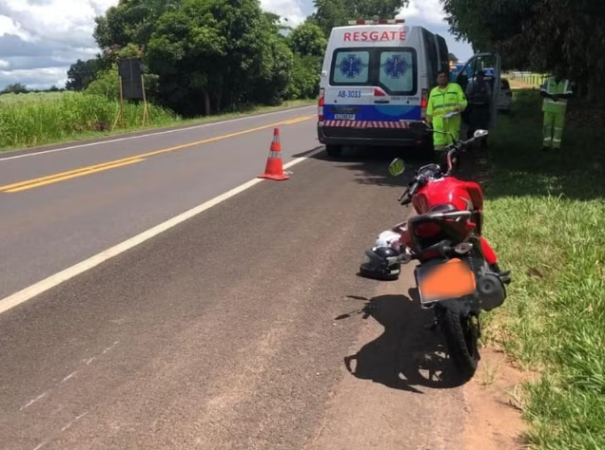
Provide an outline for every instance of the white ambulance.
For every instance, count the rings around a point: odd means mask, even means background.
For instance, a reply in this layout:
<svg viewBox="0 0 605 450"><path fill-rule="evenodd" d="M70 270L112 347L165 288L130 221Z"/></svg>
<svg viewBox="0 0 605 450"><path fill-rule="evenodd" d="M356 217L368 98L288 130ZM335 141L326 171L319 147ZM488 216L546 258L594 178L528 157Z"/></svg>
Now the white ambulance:
<svg viewBox="0 0 605 450"><path fill-rule="evenodd" d="M349 21L349 26L334 27L330 35L321 73L317 131L319 141L326 146L327 153L331 156L339 156L344 145L357 145L414 147L425 157L431 158L434 151L432 134L424 121L430 91L436 84L437 73L441 70L449 70L449 53L445 39L419 26L406 26L404 19L382 20L381 19Z"/></svg>

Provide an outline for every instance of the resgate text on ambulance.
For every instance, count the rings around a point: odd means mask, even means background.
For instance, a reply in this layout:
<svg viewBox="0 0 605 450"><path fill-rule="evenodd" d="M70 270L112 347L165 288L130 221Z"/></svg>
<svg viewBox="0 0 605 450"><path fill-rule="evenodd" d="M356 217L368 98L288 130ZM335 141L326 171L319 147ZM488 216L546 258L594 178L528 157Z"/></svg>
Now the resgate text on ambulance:
<svg viewBox="0 0 605 450"><path fill-rule="evenodd" d="M405 40L405 31L399 31L367 32L344 32L344 41L384 41Z"/></svg>

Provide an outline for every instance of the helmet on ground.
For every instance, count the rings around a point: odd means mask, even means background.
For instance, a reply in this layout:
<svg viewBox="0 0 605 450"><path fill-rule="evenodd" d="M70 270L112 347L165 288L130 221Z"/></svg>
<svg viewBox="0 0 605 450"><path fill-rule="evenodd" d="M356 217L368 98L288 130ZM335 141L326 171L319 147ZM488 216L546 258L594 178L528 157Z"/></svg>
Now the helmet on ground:
<svg viewBox="0 0 605 450"><path fill-rule="evenodd" d="M397 250L391 247L376 247L371 250L366 251L364 261L360 267L360 275L368 278L382 280L394 280L398 278L401 270L401 262L392 260L396 258L401 254Z"/></svg>

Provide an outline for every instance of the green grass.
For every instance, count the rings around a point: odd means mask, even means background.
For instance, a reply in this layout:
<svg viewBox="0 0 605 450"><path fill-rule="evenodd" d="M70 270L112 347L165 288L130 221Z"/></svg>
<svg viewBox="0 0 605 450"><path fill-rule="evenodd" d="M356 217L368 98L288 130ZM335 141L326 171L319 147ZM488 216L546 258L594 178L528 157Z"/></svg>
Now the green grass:
<svg viewBox="0 0 605 450"><path fill-rule="evenodd" d="M540 151L542 122L539 96L531 91L517 91L511 117L502 117L493 135L485 184L486 204L486 235L495 247L505 268L512 269L513 281L506 304L487 318L487 340L498 340L525 368L539 371L539 379L525 386L524 414L530 425L528 437L531 448L547 450L605 450L605 153L602 148L604 128L569 122L565 130L563 150L545 154Z"/></svg>
<svg viewBox="0 0 605 450"><path fill-rule="evenodd" d="M103 97L70 92L60 93L52 93L0 95L0 151L13 150L43 145L111 135L140 130L191 124L236 117L257 112L269 111L278 109L312 104L316 100L306 100L286 102L278 107L252 107L236 113L184 120L167 110L148 104L149 120L143 125L143 105L125 103L124 118L124 127L119 121L112 130L116 119L119 105L117 101L113 101Z"/></svg>

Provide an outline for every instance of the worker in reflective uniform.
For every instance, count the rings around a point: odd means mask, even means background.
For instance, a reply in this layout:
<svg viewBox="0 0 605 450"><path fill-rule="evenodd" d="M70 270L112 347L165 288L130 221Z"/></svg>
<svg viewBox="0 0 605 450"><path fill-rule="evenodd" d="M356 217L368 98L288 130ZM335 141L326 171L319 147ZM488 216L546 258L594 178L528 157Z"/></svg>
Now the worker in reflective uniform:
<svg viewBox="0 0 605 450"><path fill-rule="evenodd" d="M544 98L542 110L544 114L543 135L543 151L550 148L559 149L561 145L565 120L565 116L567 104L567 99L571 97L573 93L570 81L563 77L563 71L561 67L557 67L555 71L555 75L547 79L545 83L542 85L540 94Z"/></svg>
<svg viewBox="0 0 605 450"><path fill-rule="evenodd" d="M461 118L461 114L466 108L468 104L464 91L459 84L449 81L449 75L447 71L439 71L437 79L438 86L434 87L430 94L426 114L427 122L433 125L433 128L438 131L452 133L456 139L460 139ZM436 150L441 150L453 142L449 135L438 133L433 133L434 146Z"/></svg>

